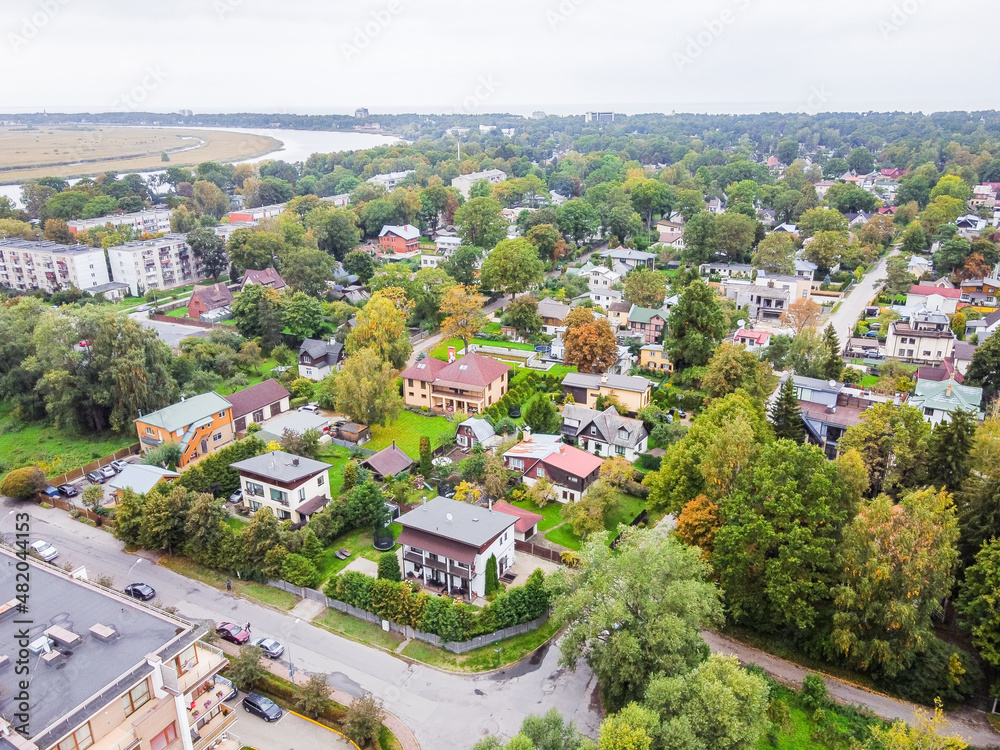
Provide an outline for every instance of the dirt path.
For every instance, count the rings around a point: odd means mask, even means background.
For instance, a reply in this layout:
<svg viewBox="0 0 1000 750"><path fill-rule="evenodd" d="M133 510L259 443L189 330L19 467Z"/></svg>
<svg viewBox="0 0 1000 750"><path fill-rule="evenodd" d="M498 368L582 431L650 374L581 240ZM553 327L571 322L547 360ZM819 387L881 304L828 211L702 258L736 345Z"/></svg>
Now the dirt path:
<svg viewBox="0 0 1000 750"><path fill-rule="evenodd" d="M753 664L759 666L778 681L796 687L801 687L802 678L811 671L796 664L751 647L717 633L706 631L701 634L713 653L734 654L742 664ZM912 724L915 720L918 711L930 711L917 705L896 699L853 685L831 676L824 674L830 694L838 702L867 708L880 717L890 721L900 719ZM966 708L947 712L947 732L960 737L977 748L989 748L1000 747L1000 736L992 728L984 714Z"/></svg>

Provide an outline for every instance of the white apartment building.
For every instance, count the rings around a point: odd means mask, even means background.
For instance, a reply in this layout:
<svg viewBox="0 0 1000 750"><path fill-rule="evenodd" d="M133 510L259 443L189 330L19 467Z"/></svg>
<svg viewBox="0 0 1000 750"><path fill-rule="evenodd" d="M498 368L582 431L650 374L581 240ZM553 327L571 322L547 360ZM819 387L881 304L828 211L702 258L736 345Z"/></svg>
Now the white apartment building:
<svg viewBox="0 0 1000 750"><path fill-rule="evenodd" d="M113 280L128 284L132 296L141 296L150 288L163 289L188 285L204 279L202 265L188 245L184 234L170 234L151 240L138 240L107 249Z"/></svg>
<svg viewBox="0 0 1000 750"><path fill-rule="evenodd" d="M263 220L278 217L284 210L285 204L275 204L253 208L242 208L228 213L229 223L242 222L256 223Z"/></svg>
<svg viewBox="0 0 1000 750"><path fill-rule="evenodd" d="M451 185L458 189L465 199L469 198L470 192L473 185L481 180L485 180L492 184L496 184L507 179L507 174L501 170L497 169L492 169L478 172L458 176L452 179Z"/></svg>
<svg viewBox="0 0 1000 750"><path fill-rule="evenodd" d="M67 225L71 233L75 234L95 228L102 228L108 225L114 228L128 226L140 233L156 234L170 231L170 211L166 209L152 209L142 211L111 215L89 219L83 219L67 221Z"/></svg>
<svg viewBox="0 0 1000 750"><path fill-rule="evenodd" d="M399 183L409 175L416 172L416 170L411 169L407 170L399 171L376 175L368 179L367 182L378 185L382 185L387 191L391 191L396 188Z"/></svg>
<svg viewBox="0 0 1000 750"><path fill-rule="evenodd" d="M52 293L72 287L85 290L104 285L110 282L103 249L80 245L66 245L45 241L38 242L19 239L1 239L0 244L0 285L23 291L41 290Z"/></svg>
<svg viewBox="0 0 1000 750"><path fill-rule="evenodd" d="M280 451L272 451L262 455L231 464L230 468L236 469L239 473L244 505L253 513L263 507L269 507L279 520L290 520L294 523L307 521L310 516L327 505L331 499L328 477L329 464Z"/></svg>

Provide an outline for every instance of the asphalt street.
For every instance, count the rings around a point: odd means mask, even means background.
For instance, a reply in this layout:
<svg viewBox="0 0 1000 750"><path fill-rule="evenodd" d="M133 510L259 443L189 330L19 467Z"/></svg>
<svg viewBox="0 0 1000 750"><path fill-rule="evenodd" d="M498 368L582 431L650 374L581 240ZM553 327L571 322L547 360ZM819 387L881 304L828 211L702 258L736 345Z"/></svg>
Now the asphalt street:
<svg viewBox="0 0 1000 750"><path fill-rule="evenodd" d="M594 736L600 721L596 696L597 681L584 663L574 673L558 665L558 647L552 647L510 669L483 675L457 675L410 662L337 636L283 612L226 594L123 551L122 544L107 532L73 520L63 511L6 500L0 518L13 508L26 509L32 517L31 538L47 540L61 552L54 564L85 565L90 578L111 575L116 589L140 580L155 587L159 605L176 607L178 615L193 621L250 623L253 636L272 636L286 645L285 659L292 657L297 673L329 673L332 686L354 696L369 691L383 700L385 708L407 724L424 747L439 750L466 750L485 734L515 735L524 716L556 708L587 734ZM0 531L10 536L13 522L0 522Z"/></svg>
<svg viewBox="0 0 1000 750"><path fill-rule="evenodd" d="M874 269L865 276L860 283L854 285L835 313L830 316L826 323L832 323L842 345L846 344L849 338L853 335L854 325L858 320L866 307L881 287L886 275L887 259L898 253L898 249L893 249L887 256L879 260Z"/></svg>

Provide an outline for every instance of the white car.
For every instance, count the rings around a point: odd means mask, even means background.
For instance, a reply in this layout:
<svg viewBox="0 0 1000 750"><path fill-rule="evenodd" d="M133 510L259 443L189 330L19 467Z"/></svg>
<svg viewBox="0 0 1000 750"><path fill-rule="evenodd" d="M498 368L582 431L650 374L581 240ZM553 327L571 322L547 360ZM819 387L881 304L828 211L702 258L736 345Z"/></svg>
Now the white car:
<svg viewBox="0 0 1000 750"><path fill-rule="evenodd" d="M298 407L298 412L303 412L318 413L319 409L316 404L309 404Z"/></svg>
<svg viewBox="0 0 1000 750"><path fill-rule="evenodd" d="M55 559L59 554L58 550L53 546L43 540L37 540L29 545L29 549L44 561L49 562Z"/></svg>
<svg viewBox="0 0 1000 750"><path fill-rule="evenodd" d="M130 465L126 460L116 460L111 462L110 466L118 472L120 472Z"/></svg>

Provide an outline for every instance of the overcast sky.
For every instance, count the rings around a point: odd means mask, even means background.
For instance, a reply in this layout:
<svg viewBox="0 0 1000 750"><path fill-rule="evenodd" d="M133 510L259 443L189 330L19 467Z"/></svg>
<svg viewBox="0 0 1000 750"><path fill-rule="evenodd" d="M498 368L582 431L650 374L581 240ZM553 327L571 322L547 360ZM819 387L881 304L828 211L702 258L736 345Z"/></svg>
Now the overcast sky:
<svg viewBox="0 0 1000 750"><path fill-rule="evenodd" d="M995 91L977 62L988 58L994 46L993 3L980 0L446 0L3 0L0 93L0 111L176 110L347 113L362 105L374 112L499 112L575 114L591 108L626 112L712 112L989 109L997 106Z"/></svg>

